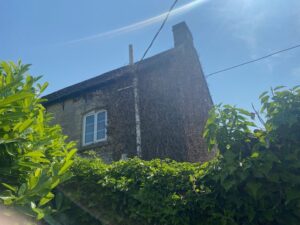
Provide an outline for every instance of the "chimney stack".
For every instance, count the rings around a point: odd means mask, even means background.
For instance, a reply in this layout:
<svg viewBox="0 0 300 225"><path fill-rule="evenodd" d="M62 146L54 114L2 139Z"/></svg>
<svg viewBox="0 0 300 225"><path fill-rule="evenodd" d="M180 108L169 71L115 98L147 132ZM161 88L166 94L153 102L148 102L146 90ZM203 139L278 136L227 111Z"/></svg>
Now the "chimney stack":
<svg viewBox="0 0 300 225"><path fill-rule="evenodd" d="M193 38L191 32L185 22L182 22L177 24L172 27L173 33L174 42L174 46L176 47L183 44L189 43L193 44Z"/></svg>
<svg viewBox="0 0 300 225"><path fill-rule="evenodd" d="M134 63L133 46L131 43L129 46L129 65L133 65Z"/></svg>

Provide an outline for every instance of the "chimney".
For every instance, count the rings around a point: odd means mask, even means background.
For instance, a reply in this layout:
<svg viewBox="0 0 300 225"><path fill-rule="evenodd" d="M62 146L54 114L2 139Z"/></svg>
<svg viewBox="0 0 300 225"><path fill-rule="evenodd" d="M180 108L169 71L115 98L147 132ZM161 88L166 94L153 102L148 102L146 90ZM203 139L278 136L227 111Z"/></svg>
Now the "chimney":
<svg viewBox="0 0 300 225"><path fill-rule="evenodd" d="M177 24L172 27L173 33L174 42L174 46L176 47L183 44L188 43L194 44L193 43L193 38L191 32L185 22L182 22Z"/></svg>
<svg viewBox="0 0 300 225"><path fill-rule="evenodd" d="M133 65L134 63L133 46L131 43L129 46L129 65Z"/></svg>

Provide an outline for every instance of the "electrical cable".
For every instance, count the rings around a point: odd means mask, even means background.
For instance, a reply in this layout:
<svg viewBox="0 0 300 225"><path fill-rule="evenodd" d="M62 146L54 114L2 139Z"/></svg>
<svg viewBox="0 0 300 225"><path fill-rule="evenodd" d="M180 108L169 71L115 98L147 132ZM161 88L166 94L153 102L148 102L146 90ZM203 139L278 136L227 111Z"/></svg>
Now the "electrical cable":
<svg viewBox="0 0 300 225"><path fill-rule="evenodd" d="M293 46L288 48L277 51L261 57L257 58L253 60L247 61L240 64L223 69L215 72L210 73L205 76L207 78L220 73L234 69L238 67L239 67L252 63L262 60L277 54L288 51L292 50L296 48L300 47L300 44Z"/></svg>
<svg viewBox="0 0 300 225"><path fill-rule="evenodd" d="M171 6L166 15L166 16L158 30L151 41L148 47L144 53L140 60L141 61L145 58L148 52L151 48L159 34L163 28L168 19L170 14L176 5L178 1L179 0L175 0L173 4Z"/></svg>

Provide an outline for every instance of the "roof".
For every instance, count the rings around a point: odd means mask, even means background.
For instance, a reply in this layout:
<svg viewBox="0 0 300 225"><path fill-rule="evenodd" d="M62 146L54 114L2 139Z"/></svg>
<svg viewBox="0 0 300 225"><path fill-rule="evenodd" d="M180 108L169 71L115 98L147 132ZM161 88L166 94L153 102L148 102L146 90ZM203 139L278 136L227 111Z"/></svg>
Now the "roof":
<svg viewBox="0 0 300 225"><path fill-rule="evenodd" d="M46 106L54 103L62 101L69 98L77 96L83 93L88 92L95 89L99 89L104 86L113 81L125 76L132 74L133 70L132 71L133 67L129 65L110 71L102 74L92 78L59 90L47 95L43 96L43 99L47 99L47 102L42 103ZM144 69L157 63L161 63L164 58L168 58L176 51L176 47L168 50L148 58L142 61L138 64L139 72Z"/></svg>

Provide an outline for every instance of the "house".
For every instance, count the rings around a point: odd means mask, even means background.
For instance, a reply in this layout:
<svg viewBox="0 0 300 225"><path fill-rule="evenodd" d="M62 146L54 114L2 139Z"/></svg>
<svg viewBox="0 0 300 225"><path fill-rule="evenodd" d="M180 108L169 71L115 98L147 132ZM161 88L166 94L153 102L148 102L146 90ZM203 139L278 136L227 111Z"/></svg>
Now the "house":
<svg viewBox="0 0 300 225"><path fill-rule="evenodd" d="M169 158L181 161L207 161L212 156L207 151L202 135L209 111L213 104L193 41L192 35L185 22L173 26L174 48L168 50L137 63L132 62L128 65L111 71L65 88L45 96L48 101L44 104L48 112L54 114L54 122L61 125L64 133L68 136L70 140L77 141L79 152L93 149L107 162L137 155L146 160L154 158Z"/></svg>

